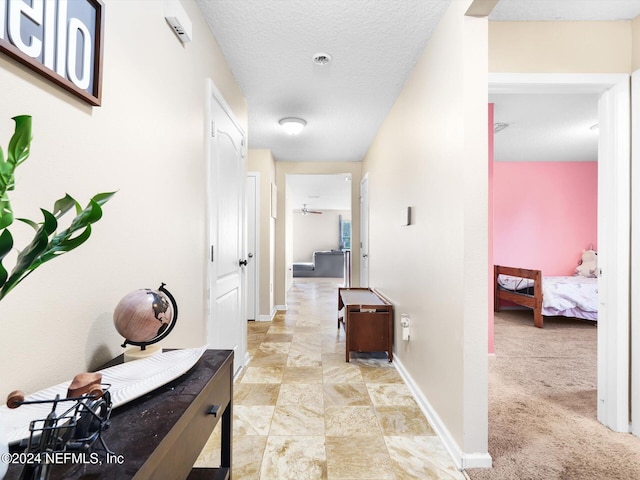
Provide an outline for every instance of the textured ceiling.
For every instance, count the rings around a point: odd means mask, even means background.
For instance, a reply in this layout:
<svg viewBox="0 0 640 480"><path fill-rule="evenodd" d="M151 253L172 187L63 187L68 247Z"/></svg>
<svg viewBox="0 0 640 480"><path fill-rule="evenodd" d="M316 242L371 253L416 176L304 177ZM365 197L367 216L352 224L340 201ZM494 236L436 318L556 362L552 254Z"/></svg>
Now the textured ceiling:
<svg viewBox="0 0 640 480"><path fill-rule="evenodd" d="M492 94L489 99L494 105L494 118L496 124L509 124L506 128L494 134L494 157L496 161L597 161L598 129L594 127L598 123L597 94Z"/></svg>
<svg viewBox="0 0 640 480"><path fill-rule="evenodd" d="M450 0L196 0L221 48L247 100L249 108L249 148L270 148L278 161L360 161L400 91ZM489 17L489 21L539 21L628 20L640 15L640 0L499 0ZM518 102L509 107L509 97L504 96L497 107L497 121L513 122L513 126L496 135L496 153L517 149L506 144L534 118L526 119L524 113L532 109L515 112ZM549 110L539 117L548 125L532 129L537 139L528 143L527 154L542 161L548 144L561 140L560 127L550 128L550 120L559 116ZM278 125L279 119L288 116L303 117L309 124L298 137L285 136ZM311 58L317 53L329 53L334 60L326 66L315 65ZM589 143L579 147L573 142L576 151L593 151L594 130L584 139ZM559 146L552 157L560 160L558 152L569 150ZM593 121L585 117L577 123L584 125ZM555 101L549 107L562 105L563 101ZM319 204L311 208L326 208Z"/></svg>
<svg viewBox="0 0 640 480"><path fill-rule="evenodd" d="M636 0L499 0L489 17L490 21L597 21L627 20L632 19L640 15L640 2Z"/></svg>
<svg viewBox="0 0 640 480"><path fill-rule="evenodd" d="M361 160L409 75L434 28L451 0L270 0L197 0L247 100L249 108L249 148L270 148L278 161L357 161ZM291 137L284 134L278 123L282 117L302 117L308 124L299 136ZM332 62L321 67L313 63L313 56L320 52L332 55Z"/></svg>
<svg viewBox="0 0 640 480"><path fill-rule="evenodd" d="M351 174L344 174L319 174L315 175L303 174L291 174L287 175L287 195L290 196L294 209L301 209L305 204L309 210L351 210Z"/></svg>

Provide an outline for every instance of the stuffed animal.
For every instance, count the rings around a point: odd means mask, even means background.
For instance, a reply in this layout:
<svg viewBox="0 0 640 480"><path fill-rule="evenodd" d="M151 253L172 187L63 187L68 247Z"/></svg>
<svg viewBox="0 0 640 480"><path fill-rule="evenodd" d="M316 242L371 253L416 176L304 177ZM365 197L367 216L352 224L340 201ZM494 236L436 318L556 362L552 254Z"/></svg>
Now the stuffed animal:
<svg viewBox="0 0 640 480"><path fill-rule="evenodd" d="M582 258L578 266L575 271L575 274L591 278L595 278L598 276L597 259L597 252L591 249L587 250L583 250Z"/></svg>

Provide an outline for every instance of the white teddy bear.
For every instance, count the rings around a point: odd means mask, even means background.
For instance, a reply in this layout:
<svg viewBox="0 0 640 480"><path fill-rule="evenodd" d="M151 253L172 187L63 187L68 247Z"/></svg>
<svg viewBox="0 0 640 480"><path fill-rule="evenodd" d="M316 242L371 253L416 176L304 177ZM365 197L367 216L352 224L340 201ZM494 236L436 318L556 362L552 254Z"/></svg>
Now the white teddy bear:
<svg viewBox="0 0 640 480"><path fill-rule="evenodd" d="M575 274L591 278L595 278L598 276L597 263L597 252L591 249L587 250L583 250L582 259L579 265L575 270Z"/></svg>

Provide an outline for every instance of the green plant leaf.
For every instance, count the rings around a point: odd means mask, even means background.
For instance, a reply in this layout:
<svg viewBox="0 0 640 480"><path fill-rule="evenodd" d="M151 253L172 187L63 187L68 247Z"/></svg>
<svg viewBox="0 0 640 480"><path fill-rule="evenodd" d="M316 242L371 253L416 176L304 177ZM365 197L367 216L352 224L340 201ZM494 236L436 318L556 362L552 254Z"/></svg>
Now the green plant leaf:
<svg viewBox="0 0 640 480"><path fill-rule="evenodd" d="M104 204L114 196L116 192L115 191L113 192L105 192L96 194L92 199L94 201L100 205Z"/></svg>
<svg viewBox="0 0 640 480"><path fill-rule="evenodd" d="M18 166L28 158L30 151L32 124L32 117L28 115L20 115L13 118L15 125L14 133L9 143L7 154L7 161L15 166Z"/></svg>
<svg viewBox="0 0 640 480"><path fill-rule="evenodd" d="M14 216L7 192L15 188L15 169L28 158L30 153L32 119L29 115L14 116L15 128L5 155L0 147L0 299L4 298L10 291L42 264L78 247L88 240L92 232L91 225L102 218L102 207L116 192L98 193L92 197L84 210L74 198L67 194L54 203L53 213L41 208L44 220L40 223L24 218L16 219L34 228L33 239L18 255L10 275L2 264L3 260L13 247L13 237L7 228L14 222ZM75 215L68 228L57 234L58 220L75 207Z"/></svg>
<svg viewBox="0 0 640 480"><path fill-rule="evenodd" d="M16 263L10 275L6 281L0 292L0 299L1 299L35 269L39 265L38 258L46 251L49 237L57 227L57 220L53 214L41 208L44 217L44 221L36 232L33 239L29 245L19 253Z"/></svg>
<svg viewBox="0 0 640 480"><path fill-rule="evenodd" d="M13 190L15 186L15 178L14 173L17 166L22 163L28 158L30 152L32 117L27 115L13 117L15 123L14 132L11 138L8 146L6 160L2 149L0 149L0 228L5 228L13 223L14 217L7 192Z"/></svg>
<svg viewBox="0 0 640 480"><path fill-rule="evenodd" d="M71 209L75 207L77 214L81 208L79 203L72 197L68 193L64 197L60 199L55 202L54 207L53 213L56 218L59 218Z"/></svg>
<svg viewBox="0 0 640 480"><path fill-rule="evenodd" d="M13 246L13 239L11 233L5 229L0 235L0 288L4 285L8 277L8 273L2 264L4 258L11 250Z"/></svg>
<svg viewBox="0 0 640 480"><path fill-rule="evenodd" d="M27 224L37 231L40 227L41 226L37 223L31 220L23 218L17 218L16 220Z"/></svg>
<svg viewBox="0 0 640 480"><path fill-rule="evenodd" d="M9 201L4 199L0 199L0 229L4 229L13 223L14 218L10 203Z"/></svg>

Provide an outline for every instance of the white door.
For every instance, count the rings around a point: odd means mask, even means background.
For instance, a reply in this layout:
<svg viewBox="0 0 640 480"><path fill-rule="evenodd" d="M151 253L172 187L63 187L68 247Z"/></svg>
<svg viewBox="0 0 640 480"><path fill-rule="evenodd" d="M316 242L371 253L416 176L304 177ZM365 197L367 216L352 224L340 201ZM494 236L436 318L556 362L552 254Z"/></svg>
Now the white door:
<svg viewBox="0 0 640 480"><path fill-rule="evenodd" d="M224 99L210 80L209 84L208 113L209 146L208 150L209 194L209 238L210 242L209 261L209 316L207 326L207 342L211 348L235 350L234 359L236 372L246 364L246 334L244 280L244 268L241 263L245 260L244 196L245 180L244 133Z"/></svg>
<svg viewBox="0 0 640 480"><path fill-rule="evenodd" d="M259 173L252 172L247 175L246 186L247 210L247 272L247 320L258 320L259 290L258 276L259 266L259 226L258 222L259 216Z"/></svg>
<svg viewBox="0 0 640 480"><path fill-rule="evenodd" d="M361 217L360 228L360 233L361 245L360 252L361 256L360 263L360 287L369 287L369 229L368 225L369 221L368 190L368 177L365 175L360 184L360 213Z"/></svg>

